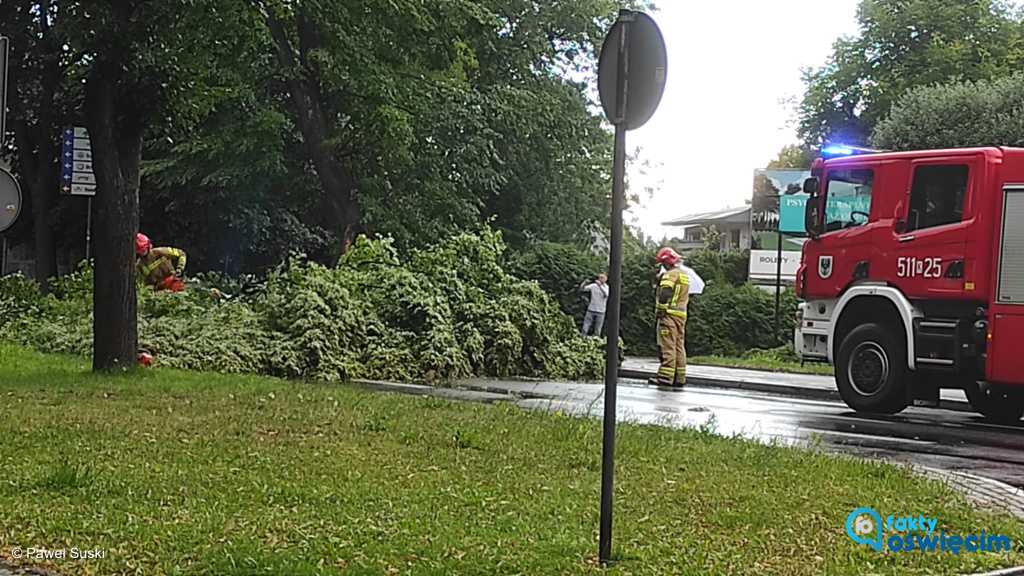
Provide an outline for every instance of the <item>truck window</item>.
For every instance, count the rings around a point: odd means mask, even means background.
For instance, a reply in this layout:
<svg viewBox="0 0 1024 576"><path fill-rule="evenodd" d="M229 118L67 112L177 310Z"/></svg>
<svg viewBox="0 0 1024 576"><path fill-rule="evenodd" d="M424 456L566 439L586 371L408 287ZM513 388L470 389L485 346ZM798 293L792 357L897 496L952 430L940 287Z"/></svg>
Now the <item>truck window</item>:
<svg viewBox="0 0 1024 576"><path fill-rule="evenodd" d="M827 186L826 221L825 232L863 225L867 223L869 218L873 180L873 170L862 168L842 169L830 171L827 176Z"/></svg>
<svg viewBox="0 0 1024 576"><path fill-rule="evenodd" d="M960 222L963 216L963 207L966 194L969 170L967 165L930 165L919 166L915 169L911 193L911 198L907 224L910 231Z"/></svg>

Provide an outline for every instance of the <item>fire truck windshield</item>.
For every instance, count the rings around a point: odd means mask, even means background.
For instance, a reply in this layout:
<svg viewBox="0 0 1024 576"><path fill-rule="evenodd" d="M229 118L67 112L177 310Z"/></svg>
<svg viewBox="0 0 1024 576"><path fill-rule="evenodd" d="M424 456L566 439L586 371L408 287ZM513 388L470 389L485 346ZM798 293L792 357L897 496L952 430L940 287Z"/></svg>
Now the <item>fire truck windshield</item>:
<svg viewBox="0 0 1024 576"><path fill-rule="evenodd" d="M861 168L846 168L828 171L827 178L825 232L863 225L868 222L870 210L873 179L873 170Z"/></svg>

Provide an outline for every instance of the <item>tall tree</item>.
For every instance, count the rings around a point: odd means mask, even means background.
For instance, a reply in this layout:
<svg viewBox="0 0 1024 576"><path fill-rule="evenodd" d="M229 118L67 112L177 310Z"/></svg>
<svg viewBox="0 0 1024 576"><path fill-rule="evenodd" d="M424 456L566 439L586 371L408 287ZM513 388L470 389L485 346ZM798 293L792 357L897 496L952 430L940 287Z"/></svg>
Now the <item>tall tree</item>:
<svg viewBox="0 0 1024 576"><path fill-rule="evenodd" d="M428 241L494 217L500 225L528 235L584 230L600 216L607 185L605 161L610 153L610 138L588 106L585 85L567 81L569 75L593 74L594 49L622 2L613 0L563 1L540 4L516 0L430 2L424 0L327 2L264 0L254 2L269 32L290 116L299 131L311 166L336 217L338 232L344 238L361 229L394 234L399 242Z"/></svg>
<svg viewBox="0 0 1024 576"><path fill-rule="evenodd" d="M97 193L94 205L95 269L94 294L94 343L93 366L97 371L134 365L137 343L136 295L134 237L138 229L140 166L145 133L178 101L187 100L191 105L179 106L179 110L197 109L205 94L202 83L213 59L222 52L218 47L219 32L236 28L233 9L238 3L212 0L124 0L114 3L98 0L82 0L65 4L65 15L75 32L70 44L84 53L85 109L92 147Z"/></svg>
<svg viewBox="0 0 1024 576"><path fill-rule="evenodd" d="M872 139L874 145L894 150L927 149L981 146L1024 146L1024 78L1024 72L1012 76L989 81L966 82L920 87L905 94L894 106L890 115L876 126Z"/></svg>
<svg viewBox="0 0 1024 576"><path fill-rule="evenodd" d="M54 204L58 186L60 128L73 95L66 93L68 68L73 64L74 57L66 48L62 26L62 15L57 2L43 0L38 2L12 2L0 4L0 33L10 38L12 45L10 50L9 79L13 89L9 91L10 124L13 129L18 156L18 173L25 185L32 208L35 255L35 276L43 290L48 290L50 280L57 272L54 230Z"/></svg>
<svg viewBox="0 0 1024 576"><path fill-rule="evenodd" d="M799 132L805 143L814 146L829 140L840 140L853 144L866 143L873 127L886 115L894 102L910 88L955 80L975 80L1004 76L1017 69L1024 58L1024 40L1021 23L1005 2L998 0L971 0L952 2L945 0L862 0L858 10L859 34L851 38L842 38L835 43L832 55L825 67L805 72L806 91L799 112Z"/></svg>

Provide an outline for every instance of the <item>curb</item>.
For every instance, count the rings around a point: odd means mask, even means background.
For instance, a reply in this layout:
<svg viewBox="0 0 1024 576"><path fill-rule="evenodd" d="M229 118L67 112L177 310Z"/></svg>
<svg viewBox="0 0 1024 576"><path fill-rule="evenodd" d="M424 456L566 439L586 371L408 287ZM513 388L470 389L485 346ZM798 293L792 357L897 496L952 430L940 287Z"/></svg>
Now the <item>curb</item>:
<svg viewBox="0 0 1024 576"><path fill-rule="evenodd" d="M921 465L910 465L911 470L920 475L933 479L962 494L970 501L982 507L1004 512L1024 521L1024 489L1018 488L998 480L958 470L944 470Z"/></svg>
<svg viewBox="0 0 1024 576"><path fill-rule="evenodd" d="M386 381L359 379L350 381L354 385L376 391L418 396L425 396L438 397L453 400L461 400L488 403L507 401L512 397L508 394L498 391L494 391L469 388L450 388L416 384L411 384Z"/></svg>
<svg viewBox="0 0 1024 576"><path fill-rule="evenodd" d="M1017 567L982 573L978 573L966 576L1024 576L1024 566Z"/></svg>
<svg viewBox="0 0 1024 576"><path fill-rule="evenodd" d="M693 376L687 376L687 383L700 387L746 390L791 397L820 400L842 401L837 389L822 389L754 381L733 380ZM630 369L620 369L618 373L620 378L624 378L646 380L657 375L653 372ZM940 400L938 408L956 411L975 412L967 402L946 400Z"/></svg>

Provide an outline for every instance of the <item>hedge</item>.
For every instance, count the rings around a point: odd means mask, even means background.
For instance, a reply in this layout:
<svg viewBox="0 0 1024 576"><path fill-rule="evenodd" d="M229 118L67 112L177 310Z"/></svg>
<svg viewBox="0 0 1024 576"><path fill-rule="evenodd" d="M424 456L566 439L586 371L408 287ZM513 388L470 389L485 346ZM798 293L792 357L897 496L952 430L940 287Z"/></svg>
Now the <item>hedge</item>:
<svg viewBox="0 0 1024 576"><path fill-rule="evenodd" d="M774 294L746 284L749 253L701 250L688 255L686 262L708 283L704 294L692 297L687 328L687 350L690 355L739 356L750 350L768 348L791 341L797 300L792 291L783 292L779 330L774 334ZM591 277L608 266L606 259L586 249L560 244L538 243L520 250L509 259L513 274L535 280L559 302L565 312L580 322L587 304L576 291L580 281ZM656 336L654 311L654 296L658 267L654 259L658 247L627 243L624 251L622 317L621 335L628 355L652 355L656 353Z"/></svg>
<svg viewBox="0 0 1024 576"><path fill-rule="evenodd" d="M139 345L153 352L158 365L224 372L248 372L290 377L335 380L357 378L442 382L472 375L594 379L603 373L602 340L581 338L573 322L536 283L517 279L503 269L505 246L496 232L460 235L434 248L412 254L408 260L400 260L390 241L360 239L335 267L326 267L294 258L275 269L264 282L244 286L213 276L191 281L187 291L175 294L139 290ZM86 267L58 281L52 294L44 297L31 281L15 275L0 279L0 338L45 351L87 355L92 349L92 270ZM213 298L213 287L235 296L227 300Z"/></svg>

